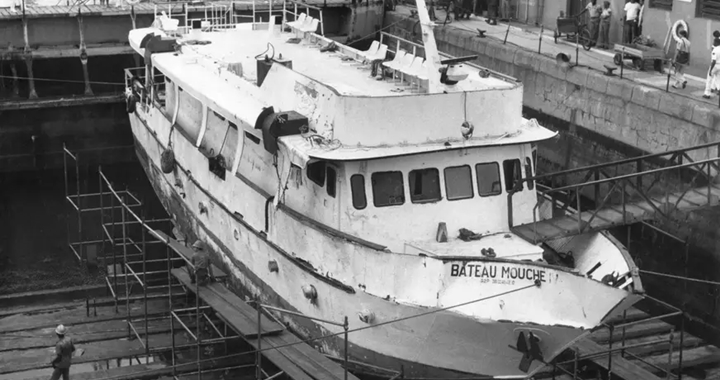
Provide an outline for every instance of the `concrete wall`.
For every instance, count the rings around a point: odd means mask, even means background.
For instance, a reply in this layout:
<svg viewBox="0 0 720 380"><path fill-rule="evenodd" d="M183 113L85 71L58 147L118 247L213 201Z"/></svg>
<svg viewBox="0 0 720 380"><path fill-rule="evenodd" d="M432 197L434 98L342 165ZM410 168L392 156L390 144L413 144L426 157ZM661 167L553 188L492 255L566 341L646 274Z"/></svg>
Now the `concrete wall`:
<svg viewBox="0 0 720 380"><path fill-rule="evenodd" d="M617 77L608 77L599 72L582 67L563 69L554 60L490 38L476 38L472 32L453 28L437 28L436 37L439 50L455 56L479 55L478 64L488 68L520 79L524 85L524 103L528 116L548 119L542 125L561 130L561 138L540 144L539 154L543 161L539 171L547 172L617 160L650 152L656 153L720 140L720 111L715 107L678 95L643 86ZM720 240L720 229L716 223L720 210L716 209L690 213L683 216L684 220L661 224L673 234L690 228L691 243L701 251L695 254L705 265L691 275L720 281L720 256L715 248ZM713 299L692 300L692 308L709 314L709 320L720 323L720 310L712 309ZM414 19L406 19L387 31L410 40ZM673 274L678 268L676 263L666 262L653 270ZM385 26L397 22L404 16L391 13L386 15ZM718 152L704 152L694 158L703 158Z"/></svg>
<svg viewBox="0 0 720 380"><path fill-rule="evenodd" d="M38 110L3 111L0 118L0 172L9 172L62 169L62 154L63 144L73 151L97 149L91 153L82 153L85 164L128 162L134 159L132 149L113 149L120 146L131 146L133 142L131 131L124 103L75 107L53 108Z"/></svg>

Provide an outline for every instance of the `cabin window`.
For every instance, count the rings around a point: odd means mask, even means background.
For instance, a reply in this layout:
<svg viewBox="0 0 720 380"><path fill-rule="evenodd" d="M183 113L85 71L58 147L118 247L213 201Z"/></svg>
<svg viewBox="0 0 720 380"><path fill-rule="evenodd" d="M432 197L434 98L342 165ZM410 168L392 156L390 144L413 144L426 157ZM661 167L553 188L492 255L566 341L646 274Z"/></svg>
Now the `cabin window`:
<svg viewBox="0 0 720 380"><path fill-rule="evenodd" d="M444 175L446 191L446 196L448 200L458 200L472 198L474 195L473 191L471 169L469 165L465 165L463 166L449 167L444 169Z"/></svg>
<svg viewBox="0 0 720 380"><path fill-rule="evenodd" d="M503 165L505 185L507 192L513 191L519 191L523 189L523 185L520 181L522 177L520 159L504 160Z"/></svg>
<svg viewBox="0 0 720 380"><path fill-rule="evenodd" d="M373 197L375 207L380 207L400 205L404 204L404 188L402 171L394 171L392 172L381 172L373 173L371 177L371 181L373 189Z"/></svg>
<svg viewBox="0 0 720 380"><path fill-rule="evenodd" d="M312 181L318 185L318 186L323 187L325 183L326 165L325 161L319 161L307 165L307 177Z"/></svg>
<svg viewBox="0 0 720 380"><path fill-rule="evenodd" d="M441 199L439 173L437 169L432 168L428 169L422 169L410 171L409 176L409 181L411 200L414 203L424 203L437 201Z"/></svg>
<svg viewBox="0 0 720 380"><path fill-rule="evenodd" d="M200 101L179 87L177 87L178 89L177 95L179 98L176 122L178 130L194 145L197 143L200 132L203 125L203 111L204 107L201 101Z"/></svg>
<svg viewBox="0 0 720 380"><path fill-rule="evenodd" d="M256 144L258 144L260 143L260 139L254 135L246 131L245 132L245 136Z"/></svg>
<svg viewBox="0 0 720 380"><path fill-rule="evenodd" d="M475 166L476 170L478 190L478 194L481 196L489 196L501 194L501 184L498 164L493 162L494 163L480 163Z"/></svg>
<svg viewBox="0 0 720 380"><path fill-rule="evenodd" d="M356 209L361 210L367 206L364 176L359 174L351 176L350 182L351 182L352 197L353 205Z"/></svg>
<svg viewBox="0 0 720 380"><path fill-rule="evenodd" d="M531 177L534 175L533 172L532 162L530 158L526 156L526 163L525 167L526 177ZM527 185L529 190L533 190L534 186L534 180L528 180Z"/></svg>
<svg viewBox="0 0 720 380"><path fill-rule="evenodd" d="M332 197L334 198L336 196L336 192L337 174L335 168L331 167L332 166L327 166L327 194Z"/></svg>

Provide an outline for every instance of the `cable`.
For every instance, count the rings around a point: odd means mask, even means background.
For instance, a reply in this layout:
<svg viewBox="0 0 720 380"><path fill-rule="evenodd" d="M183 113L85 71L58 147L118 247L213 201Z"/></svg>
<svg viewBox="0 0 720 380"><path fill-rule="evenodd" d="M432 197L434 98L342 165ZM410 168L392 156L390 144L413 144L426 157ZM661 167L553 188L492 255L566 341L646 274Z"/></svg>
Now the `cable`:
<svg viewBox="0 0 720 380"><path fill-rule="evenodd" d="M441 312L475 303L484 301L517 292L534 287L539 287L538 283L533 284L485 297L442 308L432 310L414 315L399 318L379 323L348 330L347 334L378 327ZM193 362L192 364L198 364L227 359L241 356L255 354L267 351L279 349L307 343L318 340L344 335L344 331L341 332L328 334L323 336L301 340L296 342L265 348L258 350L254 350L198 361ZM104 380L110 380L123 377L124 375L115 376L104 378ZM139 372L135 375L140 375L144 372ZM269 344L267 341L262 344ZM153 370L143 371L150 372Z"/></svg>
<svg viewBox="0 0 720 380"><path fill-rule="evenodd" d="M84 84L85 81L72 80L52 79L47 78L25 77L18 76L18 77L4 75L0 75L0 78L16 79L20 79L38 81L54 82L63 83L77 83ZM125 83L106 82L96 81L88 81L88 83L93 84L112 85L121 86L125 86Z"/></svg>

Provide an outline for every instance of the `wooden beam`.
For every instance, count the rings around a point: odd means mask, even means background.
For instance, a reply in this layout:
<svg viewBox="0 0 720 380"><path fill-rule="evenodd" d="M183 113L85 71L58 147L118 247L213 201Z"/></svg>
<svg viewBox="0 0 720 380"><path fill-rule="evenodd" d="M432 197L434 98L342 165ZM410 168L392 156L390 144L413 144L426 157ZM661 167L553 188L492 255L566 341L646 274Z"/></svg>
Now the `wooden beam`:
<svg viewBox="0 0 720 380"><path fill-rule="evenodd" d="M124 94L106 94L104 95L97 95L91 96L79 95L64 97L48 97L31 100L25 99L0 101L0 111L8 111L34 109L65 107L80 106L96 104L120 103L125 101Z"/></svg>

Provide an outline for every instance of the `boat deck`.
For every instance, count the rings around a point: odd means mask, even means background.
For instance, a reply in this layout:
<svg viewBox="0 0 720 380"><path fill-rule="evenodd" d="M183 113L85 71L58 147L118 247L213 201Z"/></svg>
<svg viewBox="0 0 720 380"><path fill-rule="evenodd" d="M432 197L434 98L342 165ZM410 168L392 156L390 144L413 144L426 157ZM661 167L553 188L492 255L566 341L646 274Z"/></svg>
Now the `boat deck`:
<svg viewBox="0 0 720 380"><path fill-rule="evenodd" d="M371 68L369 64L363 64L351 58L361 52L344 46L336 52L321 52L320 47L330 44L331 40L314 35L297 42L298 37L303 38L303 33L281 32L279 24L272 35L268 30L249 30L245 28L233 29L220 32L204 32L199 34L197 40L211 42L204 45L183 45L183 54L172 58L180 60L195 53L213 62L222 63L241 63L246 80L255 81L257 77L256 56L262 57L266 54L277 59L291 60L293 70L335 90L338 94L346 96L370 96L374 97L411 95L411 88L406 84L400 84L392 80L380 80L370 76ZM483 78L478 74L479 70L465 64L464 68L469 74L468 78L452 86L442 85L447 92L476 91L512 88L517 85L492 76ZM187 42L193 40L189 34L181 40Z"/></svg>
<svg viewBox="0 0 720 380"><path fill-rule="evenodd" d="M492 248L498 258L516 260L533 260L542 259L543 249L536 245L529 243L519 236L508 232L483 235L478 235L477 240L464 241L456 237L448 237L448 241L443 243L436 242L435 240L427 241L415 241L406 243L406 253L414 252L416 250L429 256L448 257L478 257L482 255L482 250Z"/></svg>

